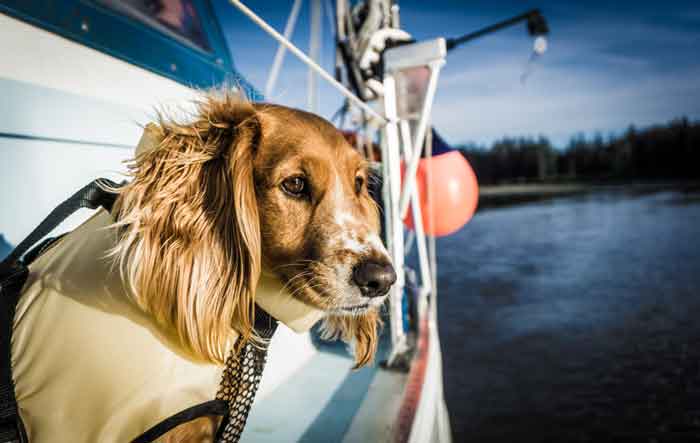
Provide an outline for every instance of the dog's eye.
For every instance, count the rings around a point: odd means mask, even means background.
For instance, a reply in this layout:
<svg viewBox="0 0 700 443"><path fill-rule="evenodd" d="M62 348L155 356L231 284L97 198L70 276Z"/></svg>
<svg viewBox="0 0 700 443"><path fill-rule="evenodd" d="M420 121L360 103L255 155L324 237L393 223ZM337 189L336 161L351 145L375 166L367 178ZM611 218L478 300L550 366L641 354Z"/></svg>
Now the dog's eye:
<svg viewBox="0 0 700 443"><path fill-rule="evenodd" d="M307 191L308 186L305 177L295 176L285 179L282 183L282 187L284 191L291 195L295 197L300 197L304 195Z"/></svg>
<svg viewBox="0 0 700 443"><path fill-rule="evenodd" d="M355 178L355 190L356 194L358 194L362 191L364 184L364 178L359 176Z"/></svg>

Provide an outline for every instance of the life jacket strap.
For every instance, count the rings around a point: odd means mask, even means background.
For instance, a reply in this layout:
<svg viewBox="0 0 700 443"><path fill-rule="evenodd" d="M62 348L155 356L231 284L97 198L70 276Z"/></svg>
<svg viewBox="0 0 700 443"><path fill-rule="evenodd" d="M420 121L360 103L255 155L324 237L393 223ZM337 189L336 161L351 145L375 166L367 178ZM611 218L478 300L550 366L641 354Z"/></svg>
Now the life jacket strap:
<svg viewBox="0 0 700 443"><path fill-rule="evenodd" d="M224 416L228 413L228 403L222 400L215 399L193 406L171 416L151 428L132 441L132 443L150 443L155 441L163 435L181 424L185 423L200 417L213 415Z"/></svg>
<svg viewBox="0 0 700 443"><path fill-rule="evenodd" d="M62 222L79 209L83 208L96 209L101 206L110 212L116 198L117 194L106 190L108 188L115 189L119 187L118 184L107 179L102 178L93 181L82 188L69 198L56 207L2 262L3 265L18 262L21 257L40 240L46 236Z"/></svg>
<svg viewBox="0 0 700 443"><path fill-rule="evenodd" d="M26 435L19 414L15 394L14 380L12 376L11 359L11 341L14 317L17 301L28 275L28 268L20 264L11 265L2 263L0 267L0 442L26 442Z"/></svg>
<svg viewBox="0 0 700 443"><path fill-rule="evenodd" d="M226 401L229 406L228 413L224 418L219 428L215 441L219 443L238 443L245 427L247 419L260 383L266 362L269 343L278 325L278 321L257 305L256 308L255 333L262 341L258 343L246 342L237 355L231 354L227 359L216 398Z"/></svg>
<svg viewBox="0 0 700 443"><path fill-rule="evenodd" d="M16 305L29 273L28 265L51 246L57 239L48 239L34 247L37 243L68 217L81 208L95 209L101 206L110 212L117 197L115 190L120 186L106 179L98 179L85 186L53 210L0 264L0 443L13 442L24 443L28 441L17 407L11 364L11 338ZM256 306L255 334L259 341L245 343L237 355L232 351L226 361L220 385L215 399L186 409L162 421L135 439L132 443L147 443L152 442L177 426L202 416L218 415L223 417L216 436L216 443L237 443L242 433L260 382L266 361L268 346L279 322L260 307Z"/></svg>
<svg viewBox="0 0 700 443"><path fill-rule="evenodd" d="M33 250L27 253L36 243L47 235L62 222L80 208L96 209L99 205L110 211L117 195L107 189L116 189L119 185L107 179L98 179L85 186L68 199L55 208L0 264L0 443L11 442L27 442L27 436L18 411L11 365L11 341L16 305L29 273L28 264L44 250L52 240L45 241Z"/></svg>

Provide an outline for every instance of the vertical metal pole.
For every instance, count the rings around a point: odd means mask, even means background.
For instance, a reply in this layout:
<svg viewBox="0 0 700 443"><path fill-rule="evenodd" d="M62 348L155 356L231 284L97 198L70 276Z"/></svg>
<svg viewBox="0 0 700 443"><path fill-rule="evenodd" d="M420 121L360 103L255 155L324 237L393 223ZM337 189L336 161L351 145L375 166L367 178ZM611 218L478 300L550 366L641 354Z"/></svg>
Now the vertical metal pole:
<svg viewBox="0 0 700 443"><path fill-rule="evenodd" d="M403 229L402 221L400 217L398 204L400 196L401 179L400 174L400 144L397 123L398 116L397 110L395 78L391 75L386 75L384 79L384 99L385 115L388 121L384 129L383 156L382 161L385 167L384 186L384 208L387 225L387 243L397 275L397 281L391 289L389 302L392 348L389 360L390 365L393 357L402 352L405 347L405 334L403 328L403 321L402 300L405 282L404 268Z"/></svg>
<svg viewBox="0 0 700 443"><path fill-rule="evenodd" d="M280 43L276 52L271 70L265 88L265 97L269 99L274 89L286 52L286 47ZM301 8L302 0L295 0L286 24L284 32L284 38L289 40L294 31L300 8Z"/></svg>
<svg viewBox="0 0 700 443"><path fill-rule="evenodd" d="M321 4L320 0L311 0L310 5L311 9L310 36L310 42L309 55L311 59L318 63L320 54L321 24ZM317 76L314 70L310 68L308 72L308 99L307 106L310 112L314 113L318 113L318 91Z"/></svg>
<svg viewBox="0 0 700 443"><path fill-rule="evenodd" d="M429 319L437 319L437 299L438 295L437 276L436 240L435 236L428 236L428 254L432 280L431 285L431 298L430 302L431 316ZM430 217L430 222L431 226L434 226L435 211L432 205L434 191L432 186L427 186L427 200L429 203L427 210ZM433 142L432 135L432 131L429 131L427 139L426 156L429 160L432 156L432 146ZM432 183L432 172L428 168L426 175L426 179L428 183Z"/></svg>
<svg viewBox="0 0 700 443"><path fill-rule="evenodd" d="M413 143L414 146L422 146L424 141L435 95L440 69L444 63L444 60L430 62L430 76L425 97ZM403 191L402 191L399 204L401 217L406 216L408 207L410 194L415 185L415 176L418 165L419 156L415 156L407 166L405 176L406 178Z"/></svg>
<svg viewBox="0 0 700 443"><path fill-rule="evenodd" d="M380 140L382 175L382 193L384 225L385 242L389 254L393 257L393 228L391 208L392 202L390 183L390 168L388 160L389 156L389 145L387 132L385 127Z"/></svg>
<svg viewBox="0 0 700 443"><path fill-rule="evenodd" d="M424 229L421 204L419 197L418 190L415 186L410 197L415 237L418 252L421 282L419 306L422 310L427 306L427 302L426 298L427 294L432 292L433 281L426 243L426 237ZM405 162L410 162L414 155L420 157L421 153L421 146L412 146L410 126L407 120L402 120L400 123L401 134L405 157Z"/></svg>

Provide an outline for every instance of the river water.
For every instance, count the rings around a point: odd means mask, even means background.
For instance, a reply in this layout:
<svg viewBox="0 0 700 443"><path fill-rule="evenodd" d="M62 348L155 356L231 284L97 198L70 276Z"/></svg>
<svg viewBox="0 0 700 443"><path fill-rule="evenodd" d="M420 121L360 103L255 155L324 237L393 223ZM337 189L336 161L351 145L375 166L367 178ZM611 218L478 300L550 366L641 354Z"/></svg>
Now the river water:
<svg viewBox="0 0 700 443"><path fill-rule="evenodd" d="M440 334L443 352L445 393L456 442L503 442L628 441L633 442L700 441L700 194L676 192L636 195L621 191L600 193L482 211L461 232L438 241Z"/></svg>

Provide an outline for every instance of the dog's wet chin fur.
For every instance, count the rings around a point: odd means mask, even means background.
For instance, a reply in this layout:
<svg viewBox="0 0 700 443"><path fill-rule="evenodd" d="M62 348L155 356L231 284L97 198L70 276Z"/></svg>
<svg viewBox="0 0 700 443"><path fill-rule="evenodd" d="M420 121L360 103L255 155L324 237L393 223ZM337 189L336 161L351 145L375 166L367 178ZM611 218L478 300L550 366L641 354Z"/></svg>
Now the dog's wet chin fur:
<svg viewBox="0 0 700 443"><path fill-rule="evenodd" d="M237 348L252 338L256 286L263 266L277 274L293 296L328 313L322 325L325 338L340 338L353 344L356 368L371 363L377 347L378 310L387 296L365 297L353 279L353 269L363 260L390 265L389 257L379 237L379 217L377 207L367 191L368 164L332 125L316 115L280 106L245 102L233 93L208 93L189 122L178 122L164 117L159 120L160 145L139 155L130 164L131 181L121 190L114 209L120 228L120 241L114 251L126 280L141 307L163 324L176 330L184 346L202 359L223 364L232 330L240 335ZM193 322L191 312L199 313Z"/></svg>

